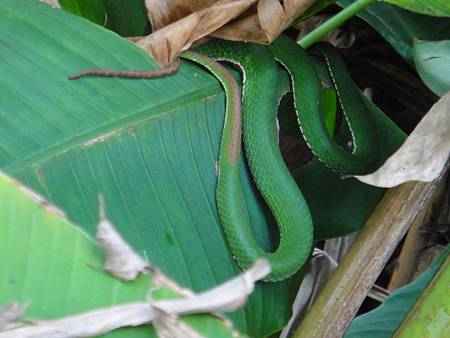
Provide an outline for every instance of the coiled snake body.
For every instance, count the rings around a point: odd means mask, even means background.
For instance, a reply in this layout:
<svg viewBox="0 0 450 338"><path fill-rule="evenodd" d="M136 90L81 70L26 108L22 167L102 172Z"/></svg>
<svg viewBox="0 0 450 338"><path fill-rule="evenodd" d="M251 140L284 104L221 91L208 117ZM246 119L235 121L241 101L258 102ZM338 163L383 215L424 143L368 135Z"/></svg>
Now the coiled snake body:
<svg viewBox="0 0 450 338"><path fill-rule="evenodd" d="M307 143L317 158L330 168L345 174L361 174L371 169L377 156L374 146L376 134L371 128L372 124L369 113L338 54L328 45L317 45L311 52L325 60L343 112L349 126L353 140L353 152L347 151L337 144L326 129L323 118L320 81L316 73L312 59L305 51L289 38L281 36L269 46L247 43L237 43L220 40L213 40L199 47L196 52L190 51L182 53L180 57L197 63L208 69L221 82L226 94L226 112L218 164L219 170L216 197L221 224L232 254L241 268L246 269L257 259L263 257L271 264L272 271L265 281L279 281L290 277L302 267L310 255L313 241L313 230L312 219L305 199L282 159L277 140L276 115L280 98L284 93L278 68L280 63L289 73L299 126ZM280 231L280 241L276 252L266 252L261 249L253 235L241 187L238 167L241 150L241 121L243 121L243 129L245 152L251 172L259 191L272 211ZM90 70L75 74L70 78L76 78L87 75L134 77L154 77L167 75L179 67L176 63L168 71L137 72L98 70ZM242 110L240 91L234 79L225 68L210 58L221 61L227 61L237 66L243 74L242 99Z"/></svg>

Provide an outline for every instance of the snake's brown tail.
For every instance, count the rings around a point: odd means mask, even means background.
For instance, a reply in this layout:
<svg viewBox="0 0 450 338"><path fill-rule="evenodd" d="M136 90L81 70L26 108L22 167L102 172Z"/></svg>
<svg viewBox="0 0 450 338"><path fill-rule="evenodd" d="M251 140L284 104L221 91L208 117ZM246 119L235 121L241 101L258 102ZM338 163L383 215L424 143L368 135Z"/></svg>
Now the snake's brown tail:
<svg viewBox="0 0 450 338"><path fill-rule="evenodd" d="M73 80L88 76L103 77L109 77L132 78L156 78L166 76L176 72L179 68L181 63L180 59L176 59L172 64L164 68L158 70L146 71L129 71L105 69L94 68L79 72L71 75L68 79Z"/></svg>

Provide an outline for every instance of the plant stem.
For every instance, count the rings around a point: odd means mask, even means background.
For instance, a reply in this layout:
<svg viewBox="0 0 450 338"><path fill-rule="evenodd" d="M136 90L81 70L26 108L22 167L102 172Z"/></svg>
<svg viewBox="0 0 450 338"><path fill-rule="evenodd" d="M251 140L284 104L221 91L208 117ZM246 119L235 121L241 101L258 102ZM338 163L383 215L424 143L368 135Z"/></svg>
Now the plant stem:
<svg viewBox="0 0 450 338"><path fill-rule="evenodd" d="M369 5L378 0L357 0L352 4L344 9L321 25L309 33L298 41L297 42L299 45L306 49L314 43L322 38L335 29L341 25L347 20Z"/></svg>
<svg viewBox="0 0 450 338"><path fill-rule="evenodd" d="M440 197L448 164L441 173L438 179L430 183L416 182L409 182L387 191L351 247L329 279L297 328L293 330L292 338L314 337L329 338L343 337L347 329L369 291L395 249L412 223L426 213L430 212L430 208ZM411 337L411 335L403 335L402 337Z"/></svg>

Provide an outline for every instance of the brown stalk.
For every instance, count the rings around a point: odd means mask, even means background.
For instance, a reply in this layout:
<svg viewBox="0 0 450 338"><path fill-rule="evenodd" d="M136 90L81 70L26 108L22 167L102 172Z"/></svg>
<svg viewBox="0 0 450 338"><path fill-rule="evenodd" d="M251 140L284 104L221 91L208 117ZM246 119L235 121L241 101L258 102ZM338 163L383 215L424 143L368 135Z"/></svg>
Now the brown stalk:
<svg viewBox="0 0 450 338"><path fill-rule="evenodd" d="M443 181L444 174L448 167L448 163L439 177L430 183L410 182L388 190L380 203L369 219L353 245L318 297L302 322L294 332L293 337L297 338L308 337L334 338L342 337L381 271L410 226L430 208L432 200Z"/></svg>

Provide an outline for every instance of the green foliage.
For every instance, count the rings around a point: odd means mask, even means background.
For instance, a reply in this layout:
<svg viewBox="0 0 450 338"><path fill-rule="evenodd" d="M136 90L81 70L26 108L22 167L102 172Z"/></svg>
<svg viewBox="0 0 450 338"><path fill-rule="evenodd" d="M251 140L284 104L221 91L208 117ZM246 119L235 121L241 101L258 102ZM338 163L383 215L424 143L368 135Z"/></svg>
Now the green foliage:
<svg viewBox="0 0 450 338"><path fill-rule="evenodd" d="M431 16L437 16L446 17L450 16L450 2L447 0L382 0L384 1L404 8L408 10Z"/></svg>
<svg viewBox="0 0 450 338"><path fill-rule="evenodd" d="M184 63L177 74L163 79L143 80L92 78L69 81L68 76L78 71L94 67L121 69L153 69L158 67L142 50L111 32L79 18L36 1L22 0L5 0L0 3L1 20L0 79L2 86L0 93L1 122L0 127L0 168L40 193L66 212L69 219L92 235L98 218L97 198L100 193L105 197L108 215L126 240L153 264L160 267L181 284L197 291L210 288L240 272L228 250L217 215L215 199L216 176L215 167L220 142L224 112L224 95L216 79L195 65ZM238 328L252 336L264 336L280 329L289 318L292 294L299 283L259 283L246 308L230 315ZM245 197L256 237L264 248L270 248L269 229L265 219L265 209L253 187L246 168L242 162L242 174Z"/></svg>
<svg viewBox="0 0 450 338"><path fill-rule="evenodd" d="M436 18L411 12L389 4L380 2L371 4L357 15L367 22L385 38L396 50L401 55L408 61L412 62L413 52L413 39L430 40L450 39L450 20L441 18ZM355 2L354 0L340 0L336 3L345 8Z"/></svg>
<svg viewBox="0 0 450 338"><path fill-rule="evenodd" d="M88 19L97 24L108 28L125 37L138 36L145 35L149 29L150 25L147 17L147 13L145 5L145 0L96 0L92 1L78 0L60 0L61 7L65 10L72 13Z"/></svg>
<svg viewBox="0 0 450 338"><path fill-rule="evenodd" d="M421 294L419 298L406 317L397 331L396 337L401 338L420 338L424 337L435 338L447 337L450 336L450 329L449 325L450 319L450 299L448 296L448 291L450 283L450 260L447 250L446 254L447 258L433 278L429 283L427 287Z"/></svg>
<svg viewBox="0 0 450 338"><path fill-rule="evenodd" d="M116 304L135 301L144 301L151 284L150 277L142 277L131 283L121 282L102 271L103 255L93 241L84 233L41 203L33 199L31 195L23 191L17 183L0 174L0 247L0 254L3 262L0 266L0 307L12 301L18 301L24 304L30 303L24 316L34 318L49 319ZM148 328L138 330L142 334L150 332ZM125 337L132 337L133 331L130 335L123 333Z"/></svg>
<svg viewBox="0 0 450 338"><path fill-rule="evenodd" d="M436 273L448 257L448 252L444 251L440 257L421 275L413 282L397 290L391 294L381 306L366 314L359 316L353 321L344 338L389 338L393 336L403 320Z"/></svg>
<svg viewBox="0 0 450 338"><path fill-rule="evenodd" d="M105 25L107 20L106 15L106 10L104 5L103 0L91 0L87 1L83 0L59 0L61 7L65 10L72 13L88 19L93 22L103 26Z"/></svg>
<svg viewBox="0 0 450 338"><path fill-rule="evenodd" d="M224 240L216 209L215 194L216 183L215 162L218 156L224 113L224 97L221 87L213 77L192 64L184 63L179 73L163 79L141 80L86 78L71 82L66 77L78 71L94 67L118 69L146 70L158 67L142 50L106 30L63 12L31 0L3 0L0 4L2 19L0 23L0 79L2 86L0 93L1 132L0 147L0 169L14 176L46 197L65 211L69 219L89 234L93 234L98 215L97 198L100 193L105 196L108 215L126 240L140 253L183 285L198 291L214 286L239 272ZM326 168L308 169L301 174L300 184L307 190L307 183L316 180L325 184L331 197L326 202L312 195L321 187L311 185L310 204L316 224L316 235L321 238L336 236L359 229L381 196L383 191L340 179ZM259 283L246 308L229 316L237 327L252 336L266 336L280 329L289 318L293 292L298 286L298 279L279 283ZM244 162L241 168L244 192L255 236L263 248L272 249L276 244L270 238L274 228L266 219L269 213L256 191ZM138 35L144 24L141 1L134 1L128 10L141 19L129 24L117 8L118 0L105 0L108 26L125 35ZM404 136L380 113L377 127L386 134L392 134L395 146ZM88 5L72 10L81 15L90 9ZM93 21L103 25L105 16L98 15ZM99 7L93 7L92 13L100 13ZM388 153L394 148L386 147Z"/></svg>
<svg viewBox="0 0 450 338"><path fill-rule="evenodd" d="M437 95L442 96L446 94L450 89L450 40L433 42L434 41L425 41L415 40L414 45L414 62L417 70L420 76L427 86L434 91Z"/></svg>
<svg viewBox="0 0 450 338"><path fill-rule="evenodd" d="M83 231L69 223L66 219L16 182L0 173L0 248L0 256L3 262L0 266L0 308L9 302L18 301L23 304L29 304L25 314L25 318L53 319L103 307L137 301L145 302L148 292L152 289L160 294L165 290L165 295L175 293L167 288L153 286L150 276L142 276L132 282L122 282L103 271L103 253ZM210 337L234 337L230 327L219 319L205 315L187 316L187 323L204 335ZM103 337L136 337L136 335L157 337L150 326L145 327L120 329Z"/></svg>
<svg viewBox="0 0 450 338"><path fill-rule="evenodd" d="M108 28L125 37L136 36L142 36L149 33L150 24L147 17L147 13L144 0L103 0L107 15L107 26Z"/></svg>

